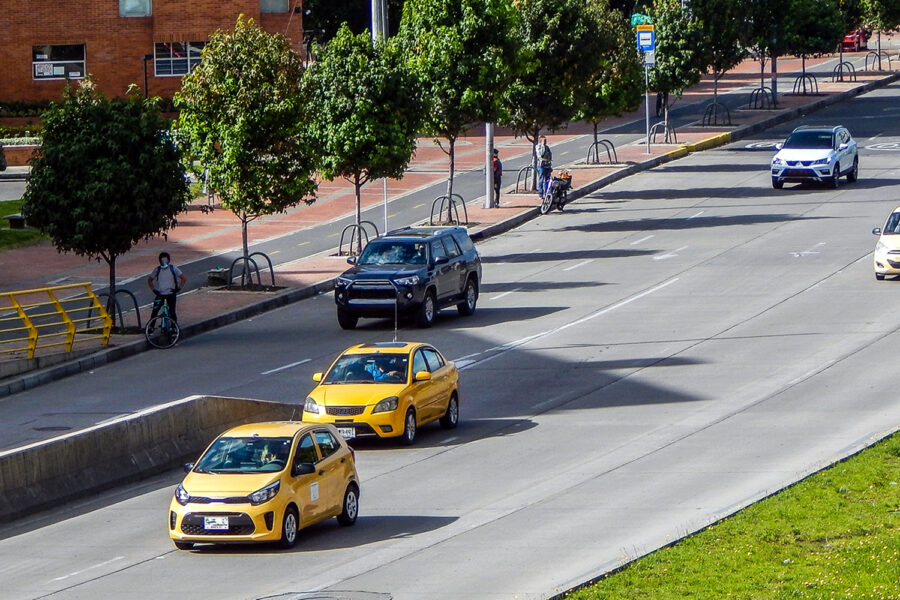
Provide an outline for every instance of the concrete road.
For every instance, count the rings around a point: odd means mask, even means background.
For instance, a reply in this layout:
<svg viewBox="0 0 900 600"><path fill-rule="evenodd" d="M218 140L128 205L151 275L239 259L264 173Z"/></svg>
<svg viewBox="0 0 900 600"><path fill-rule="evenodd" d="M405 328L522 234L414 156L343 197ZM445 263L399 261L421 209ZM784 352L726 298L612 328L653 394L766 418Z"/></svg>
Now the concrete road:
<svg viewBox="0 0 900 600"><path fill-rule="evenodd" d="M360 521L350 530L328 522L303 532L295 551L239 546L178 553L165 532L166 508L180 473L174 473L13 524L0 531L0 583L7 598L285 598L313 590L371 592L372 597L466 599L543 598L694 530L859 447L900 424L900 407L889 357L900 352L898 282L876 282L871 267L872 227L880 226L900 195L900 122L895 118L900 87L895 85L814 114L810 123L844 123L860 141L861 181L832 190L823 188L772 190L767 169L772 145L799 122L722 149L696 154L606 188L601 192L482 245L486 278L476 316L463 319L447 313L431 331L404 327L400 337L430 341L462 367L462 425L453 432L427 427L411 450L376 441L356 444L362 488ZM391 323L367 320L356 333L337 329L332 298L326 295L188 340L171 351L149 353L3 400L4 410L19 426L37 411L58 416L59 427L81 427L145 405L197 393L220 393L301 402L312 385L310 375L352 342L391 339ZM89 410L67 411L66 401L87 398Z"/></svg>

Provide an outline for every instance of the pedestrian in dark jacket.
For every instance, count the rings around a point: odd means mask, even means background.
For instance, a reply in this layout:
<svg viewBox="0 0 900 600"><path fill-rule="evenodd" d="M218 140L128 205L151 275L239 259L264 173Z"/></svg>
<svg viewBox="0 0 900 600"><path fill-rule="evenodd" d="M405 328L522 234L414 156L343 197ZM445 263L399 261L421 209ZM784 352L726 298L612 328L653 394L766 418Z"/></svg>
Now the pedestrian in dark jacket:
<svg viewBox="0 0 900 600"><path fill-rule="evenodd" d="M493 206L499 206L500 200L500 193L502 178L502 163L499 158L498 149L494 148L493 150L492 167L493 176L494 196Z"/></svg>

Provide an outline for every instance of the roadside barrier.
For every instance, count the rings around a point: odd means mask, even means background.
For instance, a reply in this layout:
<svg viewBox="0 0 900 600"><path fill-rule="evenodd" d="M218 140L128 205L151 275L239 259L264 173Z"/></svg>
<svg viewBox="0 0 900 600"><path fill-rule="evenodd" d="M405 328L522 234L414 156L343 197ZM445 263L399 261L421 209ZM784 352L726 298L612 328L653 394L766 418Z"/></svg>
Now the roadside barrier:
<svg viewBox="0 0 900 600"><path fill-rule="evenodd" d="M66 352L71 352L76 343L99 339L104 346L108 344L113 321L88 282L12 292L0 293L0 354L12 354L25 353L28 358L33 358L36 350L62 346Z"/></svg>

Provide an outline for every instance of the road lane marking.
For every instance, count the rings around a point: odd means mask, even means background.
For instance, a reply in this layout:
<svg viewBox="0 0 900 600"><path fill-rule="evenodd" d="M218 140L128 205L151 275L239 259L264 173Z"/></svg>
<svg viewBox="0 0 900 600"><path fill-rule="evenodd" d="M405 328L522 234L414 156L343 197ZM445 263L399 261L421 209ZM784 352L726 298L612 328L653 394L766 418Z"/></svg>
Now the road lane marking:
<svg viewBox="0 0 900 600"><path fill-rule="evenodd" d="M654 237L655 234L651 234L630 243L630 245L636 245L648 240Z"/></svg>
<svg viewBox="0 0 900 600"><path fill-rule="evenodd" d="M426 205L423 202L412 207L413 209L417 209L422 207Z"/></svg>
<svg viewBox="0 0 900 600"><path fill-rule="evenodd" d="M88 571L102 567L114 562L124 559L124 556L119 556L109 560L93 565L82 570L73 572L53 579L50 581L59 581L75 576L79 575Z"/></svg>
<svg viewBox="0 0 900 600"><path fill-rule="evenodd" d="M298 244L297 245L298 247L307 245L311 243L310 241L305 241Z"/></svg>
<svg viewBox="0 0 900 600"><path fill-rule="evenodd" d="M497 300L501 298L511 294L515 292L520 291L521 288L515 288L515 289L505 292L495 296L491 297L490 300Z"/></svg>
<svg viewBox="0 0 900 600"><path fill-rule="evenodd" d="M390 214L388 215L388 219L393 218L399 215L397 214L399 213L393 213L395 214Z"/></svg>
<svg viewBox="0 0 900 600"><path fill-rule="evenodd" d="M571 266L563 269L563 271L570 271L593 262L594 259L588 259L581 262Z"/></svg>
<svg viewBox="0 0 900 600"><path fill-rule="evenodd" d="M331 234L330 234L326 237L335 237L341 234L339 233L341 232L336 232Z"/></svg>
<svg viewBox="0 0 900 600"><path fill-rule="evenodd" d="M308 358L299 361L282 366L277 368L262 372L261 375L266 375L270 374L284 370L307 363L312 360Z"/></svg>
<svg viewBox="0 0 900 600"><path fill-rule="evenodd" d="M502 345L493 347L483 351L467 355L453 360L459 370L465 370L492 360L526 344L560 332L572 327L578 326L595 318L606 314L665 288L680 280L676 277L627 298L574 321L559 326L555 328L515 340ZM483 355L490 355L479 359Z"/></svg>
<svg viewBox="0 0 900 600"><path fill-rule="evenodd" d="M791 252L791 255L797 258L806 256L811 255L819 254L819 252L814 249L826 244L823 242L819 242L810 249L799 252Z"/></svg>
<svg viewBox="0 0 900 600"><path fill-rule="evenodd" d="M689 220L699 216L705 212L701 210L695 214L689 217L687 217L687 220Z"/></svg>
<svg viewBox="0 0 900 600"><path fill-rule="evenodd" d="M883 134L881 133L877 133L877 134L869 138L869 141L873 141L878 138Z"/></svg>
<svg viewBox="0 0 900 600"><path fill-rule="evenodd" d="M269 254L270 256L275 255L281 252L281 250L276 250L269 252Z"/></svg>
<svg viewBox="0 0 900 600"><path fill-rule="evenodd" d="M664 260L678 256L678 253L688 248L688 246L684 246L673 251L661 255L653 256L653 260Z"/></svg>

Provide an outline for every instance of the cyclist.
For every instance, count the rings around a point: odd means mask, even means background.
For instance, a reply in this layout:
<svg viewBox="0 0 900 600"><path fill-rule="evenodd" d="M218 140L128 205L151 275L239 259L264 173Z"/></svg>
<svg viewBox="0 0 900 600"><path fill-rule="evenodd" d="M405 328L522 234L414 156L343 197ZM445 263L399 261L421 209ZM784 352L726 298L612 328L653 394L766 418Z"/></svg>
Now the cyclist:
<svg viewBox="0 0 900 600"><path fill-rule="evenodd" d="M148 277L148 285L158 299L162 299L167 303L170 318L177 323L176 306L176 295L184 286L187 280L183 272L175 266L170 263L170 254L164 251L158 255L159 264ZM161 307L158 303L154 303L151 318L156 317Z"/></svg>
<svg viewBox="0 0 900 600"><path fill-rule="evenodd" d="M552 152L547 142L546 136L540 136L538 145L535 148L535 154L538 173L538 192L541 199L546 192L552 171Z"/></svg>

